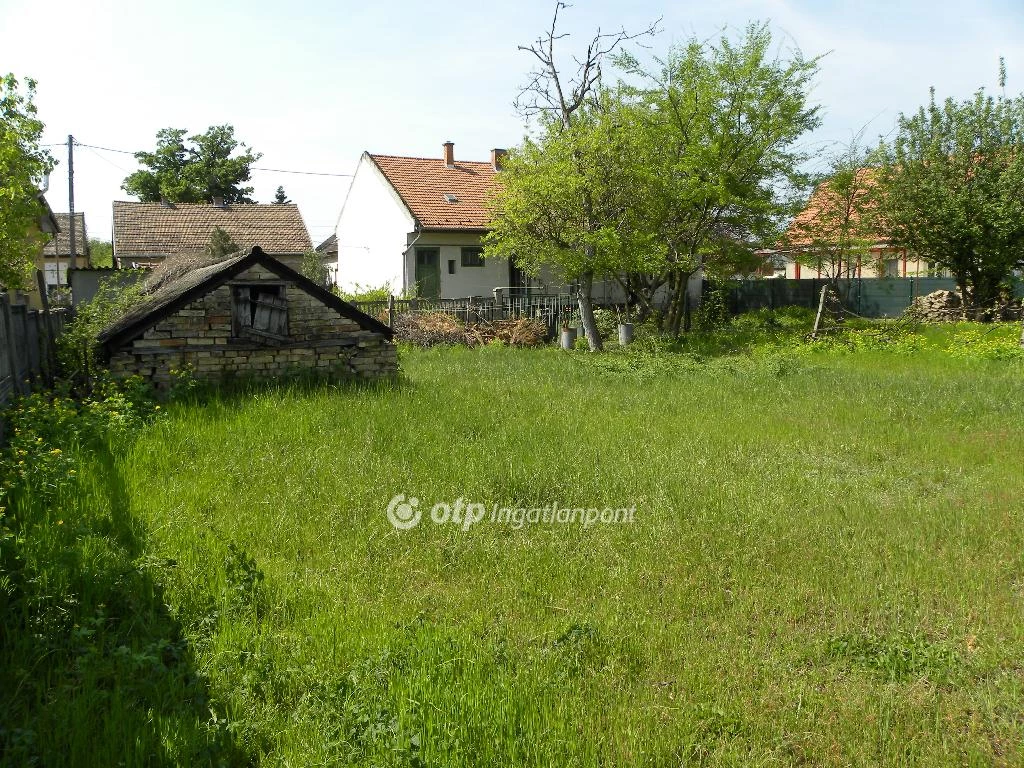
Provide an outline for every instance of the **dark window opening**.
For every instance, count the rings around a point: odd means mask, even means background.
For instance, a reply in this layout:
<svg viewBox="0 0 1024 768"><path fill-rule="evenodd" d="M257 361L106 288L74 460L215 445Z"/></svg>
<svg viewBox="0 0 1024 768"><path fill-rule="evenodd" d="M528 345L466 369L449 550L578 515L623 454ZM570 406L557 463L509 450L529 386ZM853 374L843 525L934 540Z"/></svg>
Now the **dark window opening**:
<svg viewBox="0 0 1024 768"><path fill-rule="evenodd" d="M482 255L483 249L479 247L463 247L461 250L461 262L463 267L482 267L484 263Z"/></svg>
<svg viewBox="0 0 1024 768"><path fill-rule="evenodd" d="M456 274L456 263L454 259L449 259L447 263L448 265L448 274Z"/></svg>
<svg viewBox="0 0 1024 768"><path fill-rule="evenodd" d="M285 297L285 285L259 284L234 286L233 293L232 323L235 337L261 340L274 340L283 341L288 339L287 310L287 301Z"/></svg>

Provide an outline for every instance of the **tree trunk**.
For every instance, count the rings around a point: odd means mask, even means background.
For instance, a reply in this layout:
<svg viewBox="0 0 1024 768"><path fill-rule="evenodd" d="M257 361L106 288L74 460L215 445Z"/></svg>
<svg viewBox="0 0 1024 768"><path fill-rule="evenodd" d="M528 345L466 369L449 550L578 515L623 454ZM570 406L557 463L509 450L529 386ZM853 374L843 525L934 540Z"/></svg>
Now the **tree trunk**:
<svg viewBox="0 0 1024 768"><path fill-rule="evenodd" d="M580 277L578 295L578 305L590 351L595 353L603 350L603 344L597 329L592 301L593 272L586 272Z"/></svg>

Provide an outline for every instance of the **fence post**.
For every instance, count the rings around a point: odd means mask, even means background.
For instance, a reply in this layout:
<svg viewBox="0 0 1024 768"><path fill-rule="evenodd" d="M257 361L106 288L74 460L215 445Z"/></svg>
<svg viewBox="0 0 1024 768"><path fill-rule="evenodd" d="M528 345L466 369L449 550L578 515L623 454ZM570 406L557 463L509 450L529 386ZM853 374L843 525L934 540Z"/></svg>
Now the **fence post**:
<svg viewBox="0 0 1024 768"><path fill-rule="evenodd" d="M496 320L504 320L503 289L499 287L493 288L494 306L495 311L494 318Z"/></svg>
<svg viewBox="0 0 1024 768"><path fill-rule="evenodd" d="M5 325L7 353L9 357L12 381L12 390L16 393L26 394L25 385L20 376L14 334L14 327L9 294L4 292L0 301L2 307L3 321Z"/></svg>
<svg viewBox="0 0 1024 768"><path fill-rule="evenodd" d="M389 294L387 307L388 315L388 326L393 328L395 323L395 298L393 294Z"/></svg>
<svg viewBox="0 0 1024 768"><path fill-rule="evenodd" d="M45 367L44 379L47 386L53 388L56 370L56 337L53 326L49 302L43 272L36 269L36 280L43 310L43 327L46 331L39 336L45 339L45 362L41 361L41 367Z"/></svg>

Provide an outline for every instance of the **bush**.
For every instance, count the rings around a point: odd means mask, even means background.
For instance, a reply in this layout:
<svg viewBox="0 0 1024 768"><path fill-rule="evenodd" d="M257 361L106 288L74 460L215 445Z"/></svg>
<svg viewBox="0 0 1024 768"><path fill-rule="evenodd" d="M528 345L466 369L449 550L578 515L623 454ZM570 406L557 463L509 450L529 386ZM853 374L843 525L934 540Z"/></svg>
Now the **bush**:
<svg viewBox="0 0 1024 768"><path fill-rule="evenodd" d="M76 309L74 318L66 327L57 341L57 352L63 375L73 387L88 392L91 388L99 370L99 361L96 338L102 330L120 318L130 309L144 299L142 280L124 284L121 279L111 277L102 281L95 296L90 301L80 304Z"/></svg>

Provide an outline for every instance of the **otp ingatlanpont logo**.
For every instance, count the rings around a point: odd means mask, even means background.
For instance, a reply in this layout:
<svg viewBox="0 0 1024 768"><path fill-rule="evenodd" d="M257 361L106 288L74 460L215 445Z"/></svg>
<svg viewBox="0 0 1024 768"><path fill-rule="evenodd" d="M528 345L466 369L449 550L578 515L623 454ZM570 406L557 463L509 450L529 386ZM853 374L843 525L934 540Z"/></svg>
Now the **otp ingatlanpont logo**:
<svg viewBox="0 0 1024 768"><path fill-rule="evenodd" d="M391 499L387 507L386 512L389 521L397 530L406 530L415 527L420 521L423 512L418 506L420 501L415 497L411 497L406 500L405 494L398 494Z"/></svg>

